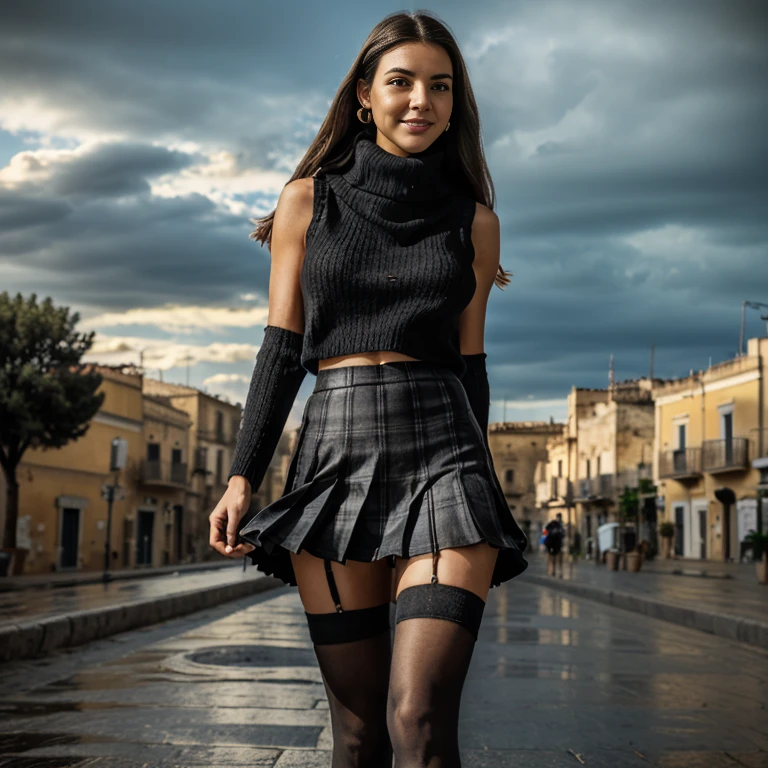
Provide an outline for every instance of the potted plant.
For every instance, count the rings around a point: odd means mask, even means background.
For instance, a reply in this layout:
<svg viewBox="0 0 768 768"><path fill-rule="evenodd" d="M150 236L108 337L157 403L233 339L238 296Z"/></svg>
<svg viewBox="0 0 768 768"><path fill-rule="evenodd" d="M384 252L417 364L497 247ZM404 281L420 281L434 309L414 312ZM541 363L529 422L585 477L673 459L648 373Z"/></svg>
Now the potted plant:
<svg viewBox="0 0 768 768"><path fill-rule="evenodd" d="M745 539L752 545L753 559L756 563L756 570L759 584L768 584L768 533L754 532L748 533Z"/></svg>
<svg viewBox="0 0 768 768"><path fill-rule="evenodd" d="M661 537L662 545L662 558L667 559L672 557L673 547L672 545L675 532L675 526L673 522L668 520L660 522L659 529L659 536Z"/></svg>
<svg viewBox="0 0 768 768"><path fill-rule="evenodd" d="M605 563L608 570L614 571L618 570L619 560L619 556L620 552L618 548L613 547L606 550L605 555Z"/></svg>
<svg viewBox="0 0 768 768"><path fill-rule="evenodd" d="M637 548L636 548L626 554L626 569L630 572L639 572L642 562L642 552Z"/></svg>

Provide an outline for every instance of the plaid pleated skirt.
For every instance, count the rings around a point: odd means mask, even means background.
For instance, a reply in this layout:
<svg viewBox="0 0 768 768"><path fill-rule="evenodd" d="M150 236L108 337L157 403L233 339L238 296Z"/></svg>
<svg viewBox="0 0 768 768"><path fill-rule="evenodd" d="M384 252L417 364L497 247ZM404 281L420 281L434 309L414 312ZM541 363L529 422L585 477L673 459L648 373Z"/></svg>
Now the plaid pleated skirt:
<svg viewBox="0 0 768 768"><path fill-rule="evenodd" d="M367 562L388 558L393 567L394 556L409 557L486 541L499 550L491 587L521 574L528 565L522 554L528 544L506 501L479 426L459 377L450 369L425 361L406 360L372 365L355 365L319 370L313 390L305 405L282 496L260 510L246 514L240 522L239 537L257 548L247 555L260 570L295 586L296 581L289 553L305 552L344 564L348 560Z"/></svg>

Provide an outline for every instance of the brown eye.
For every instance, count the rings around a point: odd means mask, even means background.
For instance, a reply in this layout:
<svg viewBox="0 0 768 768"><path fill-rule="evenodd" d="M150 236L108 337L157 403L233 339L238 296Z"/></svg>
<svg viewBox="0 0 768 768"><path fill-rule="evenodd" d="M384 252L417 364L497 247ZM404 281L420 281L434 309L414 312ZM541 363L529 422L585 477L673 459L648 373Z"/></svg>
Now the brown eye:
<svg viewBox="0 0 768 768"><path fill-rule="evenodd" d="M407 81L402 78L395 78L388 83L393 84L398 82L407 83ZM441 90L446 91L450 90L448 86L444 83L437 83L436 86L442 86Z"/></svg>

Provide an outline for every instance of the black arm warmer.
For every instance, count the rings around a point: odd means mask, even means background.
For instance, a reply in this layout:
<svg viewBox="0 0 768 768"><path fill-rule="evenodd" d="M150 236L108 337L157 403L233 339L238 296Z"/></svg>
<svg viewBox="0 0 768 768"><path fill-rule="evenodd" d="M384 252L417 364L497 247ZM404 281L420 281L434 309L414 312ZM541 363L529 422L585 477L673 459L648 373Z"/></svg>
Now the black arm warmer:
<svg viewBox="0 0 768 768"><path fill-rule="evenodd" d="M234 475L242 475L248 479L254 494L260 486L278 443L299 388L307 372L300 362L304 334L268 324L265 328L263 341L257 355L228 480Z"/></svg>
<svg viewBox="0 0 768 768"><path fill-rule="evenodd" d="M488 430L490 399L489 385L485 361L488 354L484 353L461 355L466 365L466 371L460 379L468 397L472 411L483 433L484 441L488 448Z"/></svg>

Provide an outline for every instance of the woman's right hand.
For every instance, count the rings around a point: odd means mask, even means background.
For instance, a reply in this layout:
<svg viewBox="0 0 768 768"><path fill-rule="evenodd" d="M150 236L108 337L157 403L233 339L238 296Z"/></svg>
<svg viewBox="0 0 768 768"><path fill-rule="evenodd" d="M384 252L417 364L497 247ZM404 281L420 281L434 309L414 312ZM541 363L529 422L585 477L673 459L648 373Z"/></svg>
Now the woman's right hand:
<svg viewBox="0 0 768 768"><path fill-rule="evenodd" d="M210 537L209 542L212 548L223 555L232 558L242 557L255 549L253 545L243 541L235 547L235 542L240 521L250 506L252 491L250 483L245 477L238 475L233 475L229 481L227 489L209 517L210 527Z"/></svg>

